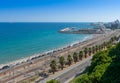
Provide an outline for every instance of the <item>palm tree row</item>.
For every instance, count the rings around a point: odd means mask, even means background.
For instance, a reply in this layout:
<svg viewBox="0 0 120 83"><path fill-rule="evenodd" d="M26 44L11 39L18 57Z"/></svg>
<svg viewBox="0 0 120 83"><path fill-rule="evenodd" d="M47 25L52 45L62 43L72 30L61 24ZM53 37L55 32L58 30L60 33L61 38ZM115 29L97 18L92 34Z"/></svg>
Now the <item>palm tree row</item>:
<svg viewBox="0 0 120 83"><path fill-rule="evenodd" d="M65 59L63 56L59 57L59 61L60 67L63 71L63 69L66 64L65 64L67 61L68 64L66 65L70 65L69 66L74 62L75 63L82 60L83 58L87 58L87 57L92 55L93 54L94 54L99 51L105 49L110 46L111 46L114 41L118 40L118 38L114 37L112 37L108 42L104 42L100 45L97 45L92 47L86 48L83 50L79 51L79 53L75 52L74 52L72 56L70 55L67 56L67 60L66 62ZM52 60L50 66L53 73L54 75L54 71L55 72L57 68L57 64L55 60Z"/></svg>

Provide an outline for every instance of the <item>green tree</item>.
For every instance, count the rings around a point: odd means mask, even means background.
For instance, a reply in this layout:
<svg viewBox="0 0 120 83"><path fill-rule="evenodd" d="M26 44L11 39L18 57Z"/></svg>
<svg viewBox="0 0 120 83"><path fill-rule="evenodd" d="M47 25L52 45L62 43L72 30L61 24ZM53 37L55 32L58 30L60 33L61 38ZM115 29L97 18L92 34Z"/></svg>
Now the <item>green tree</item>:
<svg viewBox="0 0 120 83"><path fill-rule="evenodd" d="M99 52L101 49L101 45L99 45L98 48Z"/></svg>
<svg viewBox="0 0 120 83"><path fill-rule="evenodd" d="M80 51L79 54L79 60L82 60L83 56L83 51Z"/></svg>
<svg viewBox="0 0 120 83"><path fill-rule="evenodd" d="M74 52L73 57L75 64L78 60L78 56L76 52Z"/></svg>
<svg viewBox="0 0 120 83"><path fill-rule="evenodd" d="M57 65L55 60L52 60L50 64L51 69L53 73L54 74L56 70Z"/></svg>
<svg viewBox="0 0 120 83"><path fill-rule="evenodd" d="M85 58L87 58L88 50L88 48L85 48L84 50L85 56Z"/></svg>
<svg viewBox="0 0 120 83"><path fill-rule="evenodd" d="M61 66L62 71L65 63L65 60L63 56L59 57L59 62Z"/></svg>
<svg viewBox="0 0 120 83"><path fill-rule="evenodd" d="M68 61L69 67L72 63L72 59L71 55L68 55L67 59Z"/></svg>
<svg viewBox="0 0 120 83"><path fill-rule="evenodd" d="M52 79L52 80L46 82L49 83L61 83L57 80Z"/></svg>
<svg viewBox="0 0 120 83"><path fill-rule="evenodd" d="M112 43L114 41L114 37L113 37L109 40L111 40Z"/></svg>
<svg viewBox="0 0 120 83"><path fill-rule="evenodd" d="M98 45L96 45L95 47L96 53L98 50Z"/></svg>
<svg viewBox="0 0 120 83"><path fill-rule="evenodd" d="M103 45L104 50L105 49L107 45L107 42L104 42Z"/></svg>
<svg viewBox="0 0 120 83"><path fill-rule="evenodd" d="M92 52L94 55L95 51L95 46L93 46L92 48Z"/></svg>
<svg viewBox="0 0 120 83"><path fill-rule="evenodd" d="M89 54L89 56L91 56L92 50L90 47L88 50Z"/></svg>
<svg viewBox="0 0 120 83"><path fill-rule="evenodd" d="M104 46L105 45L101 44L101 50L103 50Z"/></svg>

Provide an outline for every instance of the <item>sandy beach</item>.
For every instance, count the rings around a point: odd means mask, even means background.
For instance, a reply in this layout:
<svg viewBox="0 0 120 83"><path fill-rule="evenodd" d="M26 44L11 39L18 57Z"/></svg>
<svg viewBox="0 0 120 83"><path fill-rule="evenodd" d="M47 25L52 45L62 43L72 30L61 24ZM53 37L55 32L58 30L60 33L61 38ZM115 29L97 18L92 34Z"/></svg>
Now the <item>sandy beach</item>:
<svg viewBox="0 0 120 83"><path fill-rule="evenodd" d="M45 70L48 70L49 68L49 64L51 60L56 59L58 62L58 58L59 56L63 56L67 57L68 54L74 54L72 53L76 51L77 52L78 52L86 47L89 47L102 44L103 42L107 41L112 37L119 35L120 35L120 30L117 30L110 32L106 34L94 34L92 38L82 42L78 42L72 45L70 45L66 47L58 49L48 52L42 54L38 54L33 56L18 60L19 61L12 62L8 64L6 64L10 67L3 69L1 69L0 72L0 81L3 81L1 82L0 83L4 83L2 82L6 83L12 79L15 78L17 79L19 76L20 78L19 78L20 79L15 81L19 81L23 79L28 78L26 77L20 77L21 76L24 74L34 73L34 72L39 70L39 72L41 72ZM1 67L3 66L2 64ZM6 65L5 63L4 65Z"/></svg>
<svg viewBox="0 0 120 83"><path fill-rule="evenodd" d="M25 57L24 57L20 59L13 61L3 64L0 64L0 69L1 69L5 66L12 66L10 65L14 66L19 64L24 63L33 59L39 58L43 56L48 56L56 54L54 53L59 53L59 52L67 49L68 48L73 47L84 42L89 40L90 39L94 38L96 36L94 35L90 36L88 39L88 37L84 38L84 40L80 42L75 42L69 45L59 48L52 50L41 53L32 55L33 56Z"/></svg>

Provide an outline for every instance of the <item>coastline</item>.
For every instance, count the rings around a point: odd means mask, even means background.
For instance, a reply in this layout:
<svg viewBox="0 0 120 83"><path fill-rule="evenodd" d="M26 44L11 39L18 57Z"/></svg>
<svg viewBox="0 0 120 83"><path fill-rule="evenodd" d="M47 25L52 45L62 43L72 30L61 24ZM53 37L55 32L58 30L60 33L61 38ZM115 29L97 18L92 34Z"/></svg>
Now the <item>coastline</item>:
<svg viewBox="0 0 120 83"><path fill-rule="evenodd" d="M62 51L70 47L72 48L72 47L76 46L81 43L88 41L91 39L95 38L95 36L93 35L89 35L91 36L88 36L82 39L84 40L80 41L76 41L70 44L64 45L66 46L60 46L62 47L51 50L46 51L42 53L35 54L28 57L23 57L20 59L19 59L12 61L6 63L0 64L0 69L1 69L5 66L10 66L8 67L13 66L15 66L26 62L34 59L41 58L45 56L49 56L52 55L57 52Z"/></svg>
<svg viewBox="0 0 120 83"><path fill-rule="evenodd" d="M117 30L113 31L109 33L105 34L101 34L97 35L98 34L93 34L93 37L92 38L85 41L79 43L71 47L67 47L66 50L64 47L62 51L57 51L59 52L52 54L54 55L49 56L45 55L43 57L39 58L38 57L27 62L21 63L21 64L8 67L5 68L0 71L0 80L4 83L12 82L14 81L18 82L22 80L25 80L29 78L29 76L36 76L36 72L40 72L38 73L44 72L48 72L50 67L49 64L50 66L50 61L55 59L57 63L59 62L59 58L60 56L64 56L66 58L68 54L73 54L75 52L80 52L78 51L83 50L86 48L84 47L89 47L102 44L104 42L108 41L111 37L118 36L120 35L120 30ZM44 77L40 77L39 79L42 80L40 79L44 79ZM51 75L50 73L49 75Z"/></svg>

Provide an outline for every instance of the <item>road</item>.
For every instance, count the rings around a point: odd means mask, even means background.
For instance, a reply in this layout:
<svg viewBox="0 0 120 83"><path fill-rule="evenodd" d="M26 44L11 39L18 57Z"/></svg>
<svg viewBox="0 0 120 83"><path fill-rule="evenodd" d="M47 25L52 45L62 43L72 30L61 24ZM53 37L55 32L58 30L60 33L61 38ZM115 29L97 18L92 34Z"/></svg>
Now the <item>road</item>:
<svg viewBox="0 0 120 83"><path fill-rule="evenodd" d="M57 79L61 82L59 83L68 83L68 79L70 82L70 79L75 77L81 74L86 68L87 67L89 66L91 62L91 58L89 58L89 60L85 62L74 68L67 72L56 78Z"/></svg>
<svg viewBox="0 0 120 83"><path fill-rule="evenodd" d="M74 66L67 69L68 70L65 69L61 71L59 71L56 73L54 74L56 75L48 76L50 77L43 79L45 80L43 80L38 83L47 83L45 82L52 79L56 79L60 81L60 83L68 83L70 80L71 79L73 78L78 74L82 73L87 66L89 66L91 61L90 61L92 57L89 58L89 57L86 59L82 61L84 62L80 61L80 63L78 62L80 64L77 64ZM108 35L108 34L102 37L103 38L98 37L96 40L96 41L90 43L90 46L95 46L96 44L99 45L106 41L107 41L112 37L120 35L119 31L115 33L113 31L113 33ZM89 44L88 45L89 47Z"/></svg>
<svg viewBox="0 0 120 83"><path fill-rule="evenodd" d="M45 83L49 80L54 79L56 79L60 81L60 83L68 83L68 79L69 81L70 79L75 77L77 75L83 72L86 68L87 67L89 66L91 62L92 56L89 56L89 57L81 61L76 63L76 64L71 65L71 66L66 68L63 70L57 72L53 75L49 76L49 77L44 79L39 82L40 83Z"/></svg>

